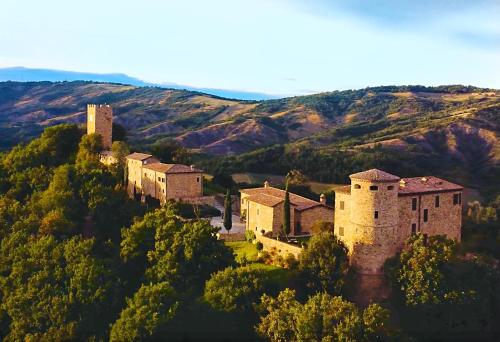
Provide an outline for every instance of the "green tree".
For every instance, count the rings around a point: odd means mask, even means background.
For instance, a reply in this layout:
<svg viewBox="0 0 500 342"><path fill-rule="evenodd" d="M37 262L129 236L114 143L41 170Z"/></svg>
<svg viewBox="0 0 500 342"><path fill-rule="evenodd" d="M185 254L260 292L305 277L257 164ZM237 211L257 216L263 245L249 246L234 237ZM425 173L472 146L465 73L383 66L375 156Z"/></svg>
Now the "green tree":
<svg viewBox="0 0 500 342"><path fill-rule="evenodd" d="M179 305L178 297L174 289L166 282L161 282L156 284L143 285L134 295L131 299L127 299L127 305L120 314L120 318L111 326L110 341L136 341L158 337L165 325L174 318L177 312Z"/></svg>
<svg viewBox="0 0 500 342"><path fill-rule="evenodd" d="M252 310L254 303L258 302L265 289L266 276L264 272L259 270L253 269L246 267L235 268L229 267L224 270L214 273L206 283L204 293L204 299L215 309L226 312L246 312Z"/></svg>
<svg viewBox="0 0 500 342"><path fill-rule="evenodd" d="M103 334L107 323L105 318L109 308L109 297L112 293L112 274L105 264L93 256L94 240L84 240L78 237L59 243L51 235L37 239L19 230L17 234L13 234L3 243L1 249L3 274L0 278L2 301L1 307L10 319L9 331L4 341L33 340L73 340L77 338L83 339Z"/></svg>
<svg viewBox="0 0 500 342"><path fill-rule="evenodd" d="M76 165L78 168L87 169L98 168L101 166L99 158L99 152L103 150L102 138L99 134L91 134L89 135L84 135L81 140L78 146L78 152L76 158Z"/></svg>
<svg viewBox="0 0 500 342"><path fill-rule="evenodd" d="M295 292L287 288L275 298L263 295L260 307L262 315L256 329L259 335L272 341L286 342L305 341L311 342L318 341L357 341L362 342L400 340L399 332L390 326L390 312L377 304L369 305L364 311L360 311L354 304L339 297L333 297L324 292L318 293L311 297L303 304L299 303L295 298Z"/></svg>
<svg viewBox="0 0 500 342"><path fill-rule="evenodd" d="M500 310L500 273L494 263L485 258L465 258L459 254L456 242L443 236L431 236L427 238L420 233L407 241L408 248L403 251L393 272L394 278L405 305L403 318L408 317L412 320L408 324L414 325L429 337L438 334L445 336L453 336L458 333L465 337L473 338L477 331L483 331L485 335L498 333L498 325L495 320Z"/></svg>
<svg viewBox="0 0 500 342"><path fill-rule="evenodd" d="M125 184L126 180L127 165L126 164L126 156L130 154L130 150L128 145L122 141L114 141L112 144L111 150L113 154L117 161L117 163L113 165L117 176L117 178L121 180L120 184Z"/></svg>
<svg viewBox="0 0 500 342"><path fill-rule="evenodd" d="M290 200L288 188L288 181L287 179L285 190L285 196L283 204L283 232L287 238L291 231L291 225Z"/></svg>
<svg viewBox="0 0 500 342"><path fill-rule="evenodd" d="M348 258L348 250L344 243L335 236L333 232L325 232L313 236L310 240L306 249L301 253L299 263L299 268L302 278L310 289L318 291L325 291L332 294L340 294L344 287L349 267Z"/></svg>
<svg viewBox="0 0 500 342"><path fill-rule="evenodd" d="M151 265L146 273L147 277L153 281L168 281L176 288L187 292L191 291L198 292L202 291L205 281L210 278L211 274L234 264L234 256L232 250L224 244L223 240L218 240L216 236L218 229L211 226L208 221L202 220L182 222L180 219L171 220L166 224L156 228L154 249L148 253L148 258Z"/></svg>
<svg viewBox="0 0 500 342"><path fill-rule="evenodd" d="M231 195L229 189L227 189L227 192L225 197L224 206L224 226L229 234L230 229L231 231L232 225L232 206Z"/></svg>

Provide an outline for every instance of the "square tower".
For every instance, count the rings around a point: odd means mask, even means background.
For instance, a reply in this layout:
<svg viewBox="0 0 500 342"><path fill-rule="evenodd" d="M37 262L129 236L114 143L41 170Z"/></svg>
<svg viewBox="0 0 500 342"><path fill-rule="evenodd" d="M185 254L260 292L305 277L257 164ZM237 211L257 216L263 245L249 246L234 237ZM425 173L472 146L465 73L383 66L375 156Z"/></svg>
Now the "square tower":
<svg viewBox="0 0 500 342"><path fill-rule="evenodd" d="M98 134L102 137L103 147L106 151L107 150L111 149L112 139L112 132L113 112L112 107L108 105L87 104L87 134Z"/></svg>

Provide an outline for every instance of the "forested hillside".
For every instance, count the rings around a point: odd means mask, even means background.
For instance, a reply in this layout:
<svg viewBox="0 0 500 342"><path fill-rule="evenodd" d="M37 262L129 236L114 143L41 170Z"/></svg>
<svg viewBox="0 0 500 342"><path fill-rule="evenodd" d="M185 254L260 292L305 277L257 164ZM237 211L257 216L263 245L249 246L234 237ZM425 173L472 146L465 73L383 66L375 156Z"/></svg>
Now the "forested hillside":
<svg viewBox="0 0 500 342"><path fill-rule="evenodd" d="M30 82L26 83L4 82L0 84L0 146L4 149L21 141L26 141L40 134L44 127L66 122L85 123L86 103L109 103L115 108L115 122L127 129L128 140L132 147L146 151L165 141L174 140L209 162L202 165L212 172L250 171L283 173L290 169L298 169L315 180L338 182L345 181L348 174L370 166L377 166L402 176L415 176L429 173L446 177L487 193L497 193L495 178L499 176L500 146L498 138L500 123L500 93L496 90L459 86L426 87L418 86L392 86L343 91L257 102L229 100L195 92L92 82ZM216 160L207 156L219 156Z"/></svg>
<svg viewBox="0 0 500 342"><path fill-rule="evenodd" d="M299 258L262 250L262 243L254 241L255 235L245 233L247 241L225 242L216 236L218 229L196 215L186 216L180 208L182 204L170 202L160 208L132 200L126 194L124 183L124 158L129 148L124 142L114 141L112 150L119 163L108 167L98 161L102 143L98 135L84 135L76 125L64 124L47 128L40 137L0 154L0 340L5 341L205 341L209 340L240 341L355 341L450 340L491 341L500 336L497 321L500 305L500 276L498 265L500 234L499 228L500 196L488 206L474 205L464 218L463 239L461 243L438 236L427 237L420 234L411 237L406 250L388 262L385 269L392 295L384 301L364 306L355 304L353 297L356 282L349 265L347 247L333 234L331 225L319 225L319 231L306 242Z"/></svg>

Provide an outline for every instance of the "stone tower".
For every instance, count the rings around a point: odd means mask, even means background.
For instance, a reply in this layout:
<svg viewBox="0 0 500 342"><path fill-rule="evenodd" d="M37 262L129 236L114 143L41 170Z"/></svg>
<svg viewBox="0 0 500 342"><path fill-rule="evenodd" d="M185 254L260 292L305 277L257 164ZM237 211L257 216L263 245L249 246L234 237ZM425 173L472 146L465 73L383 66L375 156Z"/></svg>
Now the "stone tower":
<svg viewBox="0 0 500 342"><path fill-rule="evenodd" d="M103 147L106 151L107 150L111 149L112 139L112 132L113 112L112 107L108 105L87 104L87 134L90 134L94 133L98 134L102 137Z"/></svg>
<svg viewBox="0 0 500 342"><path fill-rule="evenodd" d="M351 263L362 273L376 273L380 272L385 260L394 255L398 247L399 233L398 191L400 178L380 170L373 169L350 175L351 183L351 195L349 221L349 237L351 248Z"/></svg>

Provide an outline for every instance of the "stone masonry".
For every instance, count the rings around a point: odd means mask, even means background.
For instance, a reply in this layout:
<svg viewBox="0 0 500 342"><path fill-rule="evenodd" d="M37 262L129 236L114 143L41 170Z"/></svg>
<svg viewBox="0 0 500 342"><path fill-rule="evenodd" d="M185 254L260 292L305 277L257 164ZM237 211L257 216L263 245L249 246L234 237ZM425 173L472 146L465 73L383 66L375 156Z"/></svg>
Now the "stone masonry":
<svg viewBox="0 0 500 342"><path fill-rule="evenodd" d="M285 192L286 191L272 187L266 182L263 188L245 189L240 190L241 196L241 204L240 215L246 219L246 229L254 231L258 235L263 233L271 233L274 235L280 235L282 227L283 207ZM329 222L333 222L333 209L325 204L324 196L321 197L320 201L314 201L292 193L290 193L291 236L311 234L311 228L315 222L322 221Z"/></svg>
<svg viewBox="0 0 500 342"><path fill-rule="evenodd" d="M351 185L336 189L335 210L335 234L344 241L349 249L351 264L361 273L372 274L381 273L384 262L402 249L408 237L419 232L430 235L445 235L450 238L460 240L461 235L462 187L436 177L420 177L403 179L380 170L374 169L351 175Z"/></svg>
<svg viewBox="0 0 500 342"><path fill-rule="evenodd" d="M112 132L113 112L112 107L108 105L87 104L87 134L98 134L102 137L103 149L107 150L111 149L112 141Z"/></svg>

